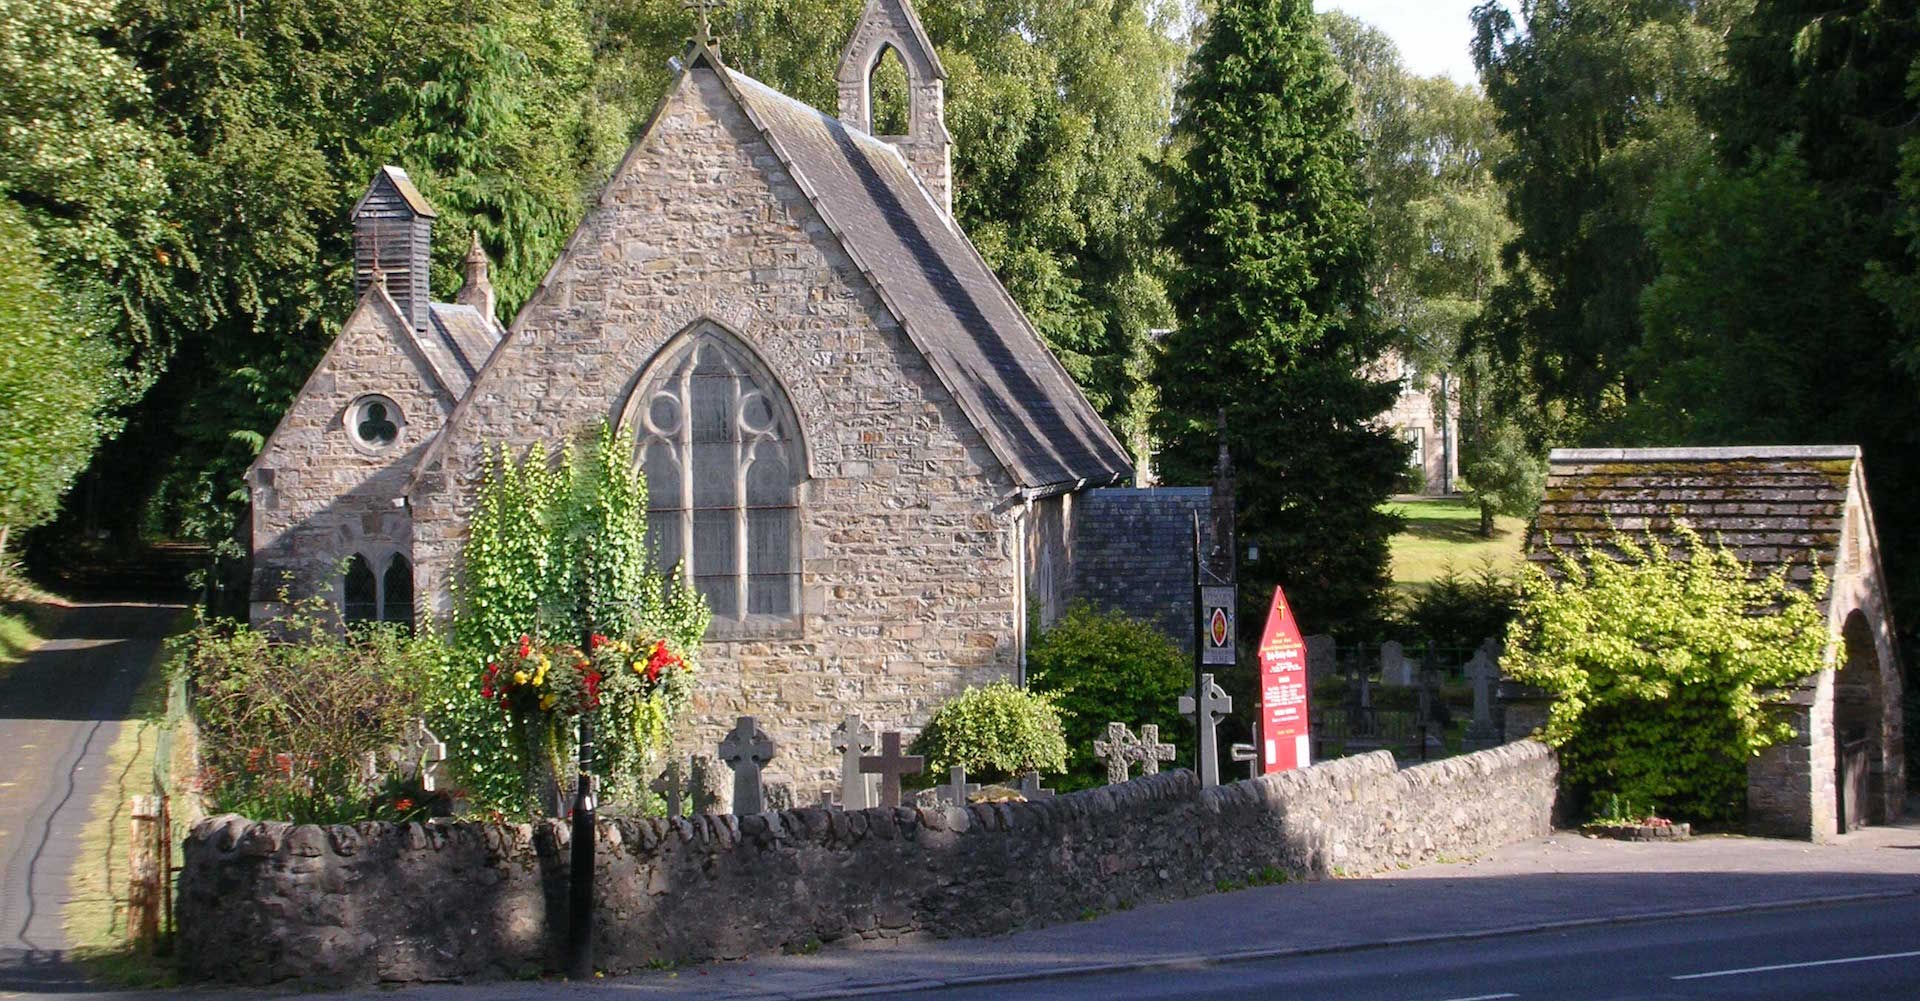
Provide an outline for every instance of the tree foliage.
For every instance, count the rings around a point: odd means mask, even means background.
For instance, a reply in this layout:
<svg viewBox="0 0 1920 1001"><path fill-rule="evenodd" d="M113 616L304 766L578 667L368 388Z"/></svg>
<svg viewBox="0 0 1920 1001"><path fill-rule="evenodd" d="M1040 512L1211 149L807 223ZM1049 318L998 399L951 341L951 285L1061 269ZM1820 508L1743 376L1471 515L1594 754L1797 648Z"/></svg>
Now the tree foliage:
<svg viewBox="0 0 1920 1001"><path fill-rule="evenodd" d="M1683 555L1657 541L1614 534L1605 549L1589 545L1578 558L1563 555L1554 578L1533 565L1525 571L1521 612L1509 630L1502 668L1510 677L1546 689L1554 699L1543 738L1560 749L1567 776L1593 794L1611 795L1677 818L1710 821L1736 819L1744 814L1747 759L1792 733L1767 711L1767 690L1790 685L1822 670L1830 638L1819 602L1826 581L1817 575L1811 590L1788 583L1785 567L1761 578L1723 546L1710 546L1683 522L1675 525Z"/></svg>
<svg viewBox="0 0 1920 1001"><path fill-rule="evenodd" d="M1179 260L1172 287L1180 320L1162 352L1163 408L1157 419L1161 468L1173 482L1203 482L1213 462L1217 418L1222 415L1240 476L1239 537L1260 547L1262 559L1242 569L1243 600L1251 607L1283 582L1303 619L1329 630L1355 630L1378 612L1387 580L1387 541L1396 520L1379 509L1405 464L1405 447L1372 423L1394 400L1394 385L1361 374L1385 346L1370 299L1371 246L1356 169L1362 148L1351 127L1349 96L1305 0L1227 0L1212 13L1184 89L1174 135L1183 157L1172 169L1168 246Z"/></svg>
<svg viewBox="0 0 1920 1001"><path fill-rule="evenodd" d="M1036 637L1026 654L1031 688L1048 696L1062 713L1068 750L1066 775L1058 785L1066 791L1105 783L1105 766L1092 756L1092 742L1103 737L1107 723L1115 720L1136 728L1143 724L1158 724L1163 740L1174 740L1187 720L1176 712L1180 695L1192 688L1192 661L1154 625L1113 611L1100 612L1079 603Z"/></svg>
<svg viewBox="0 0 1920 1001"><path fill-rule="evenodd" d="M0 558L11 530L32 527L52 517L65 490L84 465L108 423L103 412L109 402L113 353L95 309L76 303L58 291L42 265L31 228L12 202L0 202L0 286L0 430L0 524Z"/></svg>
<svg viewBox="0 0 1920 1001"><path fill-rule="evenodd" d="M1032 771L1057 772L1064 770L1067 750L1059 712L1049 697L1002 681L982 687L970 687L936 709L912 745L912 753L926 755L931 771L937 775L956 765L963 765L971 775L1013 779Z"/></svg>

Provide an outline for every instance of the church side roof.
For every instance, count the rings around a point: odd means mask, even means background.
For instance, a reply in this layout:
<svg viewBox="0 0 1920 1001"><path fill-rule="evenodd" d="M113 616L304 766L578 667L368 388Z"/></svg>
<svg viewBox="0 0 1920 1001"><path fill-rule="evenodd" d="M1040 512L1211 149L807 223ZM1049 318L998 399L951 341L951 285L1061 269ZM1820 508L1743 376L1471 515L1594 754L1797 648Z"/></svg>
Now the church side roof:
<svg viewBox="0 0 1920 1001"><path fill-rule="evenodd" d="M1861 451L1854 446L1657 449L1555 449L1551 454L1546 492L1528 542L1528 559L1545 564L1563 553L1578 556L1582 542L1603 545L1614 528L1635 535L1647 532L1671 541L1674 519L1685 518L1709 544L1722 543L1762 573L1787 564L1792 580L1808 581L1816 564L1831 578L1839 559L1850 491Z"/></svg>
<svg viewBox="0 0 1920 1001"><path fill-rule="evenodd" d="M503 336L500 326L471 305L429 303L429 329L416 334L423 351L433 362L456 399L464 397L474 378Z"/></svg>
<svg viewBox="0 0 1920 1001"><path fill-rule="evenodd" d="M886 304L1020 486L1032 491L1106 485L1128 479L1132 470L1129 456L964 234L954 225L894 148L736 71L718 70Z"/></svg>

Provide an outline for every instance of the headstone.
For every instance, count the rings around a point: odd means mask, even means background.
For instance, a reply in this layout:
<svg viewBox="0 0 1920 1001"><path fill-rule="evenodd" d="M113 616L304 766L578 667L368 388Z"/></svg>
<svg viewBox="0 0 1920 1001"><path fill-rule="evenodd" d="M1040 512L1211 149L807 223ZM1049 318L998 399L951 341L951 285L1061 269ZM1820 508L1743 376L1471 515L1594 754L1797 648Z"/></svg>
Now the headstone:
<svg viewBox="0 0 1920 1001"><path fill-rule="evenodd" d="M1020 779L1017 790L1025 800L1030 801L1054 797L1056 791L1042 787L1042 779L1037 771L1031 771L1024 774Z"/></svg>
<svg viewBox="0 0 1920 1001"><path fill-rule="evenodd" d="M874 734L858 714L849 714L833 732L832 749L841 755L841 800L844 808L850 810L866 809L873 806L873 786L870 776L862 773L861 758L865 751L872 749Z"/></svg>
<svg viewBox="0 0 1920 1001"><path fill-rule="evenodd" d="M901 802L901 778L905 775L920 773L924 767L924 760L922 756L904 754L902 748L902 734L898 731L889 731L881 734L881 754L861 757L860 770L880 776L880 805L889 808L898 807Z"/></svg>
<svg viewBox="0 0 1920 1001"><path fill-rule="evenodd" d="M1465 673L1472 686L1473 698L1473 716L1465 737L1466 745L1475 749L1500 744L1500 733L1494 722L1493 705L1499 684L1500 670L1484 645L1465 666Z"/></svg>
<svg viewBox="0 0 1920 1001"><path fill-rule="evenodd" d="M666 813L669 818L680 818L682 814L686 792L681 761L676 757L668 762L666 768L649 786L652 791L662 796L665 803Z"/></svg>
<svg viewBox="0 0 1920 1001"><path fill-rule="evenodd" d="M446 745L428 728L424 720L415 720L406 728L400 751L402 757L399 763L403 777L411 778L417 772L423 792L436 792L448 778Z"/></svg>
<svg viewBox="0 0 1920 1001"><path fill-rule="evenodd" d="M1219 782L1216 723L1232 712L1232 699L1214 682L1212 674L1202 674L1197 708L1195 692L1190 691L1180 697L1178 711L1183 715L1194 715L1198 707L1199 739L1198 743L1199 757L1198 765L1203 788L1217 786Z"/></svg>
<svg viewBox="0 0 1920 1001"><path fill-rule="evenodd" d="M1138 738L1129 749L1132 758L1140 763L1142 776L1159 774L1161 761L1170 762L1175 760L1176 748L1171 743L1160 743L1157 724L1144 724Z"/></svg>
<svg viewBox="0 0 1920 1001"><path fill-rule="evenodd" d="M950 768L950 782L943 788L949 804L963 809L969 804L969 795L980 790L978 783L967 783L965 766L956 764Z"/></svg>
<svg viewBox="0 0 1920 1001"><path fill-rule="evenodd" d="M1108 785L1115 785L1127 782L1133 757L1132 750L1134 739L1125 724L1118 722L1109 722L1106 739L1093 741L1093 756L1106 764Z"/></svg>
<svg viewBox="0 0 1920 1001"><path fill-rule="evenodd" d="M751 716L740 716L734 728L719 746L719 758L734 771L733 811L735 815L757 814L766 811L761 772L763 768L776 754L775 744Z"/></svg>
<svg viewBox="0 0 1920 1001"><path fill-rule="evenodd" d="M1337 646L1332 636L1323 634L1305 637L1309 683L1315 682L1337 675Z"/></svg>
<svg viewBox="0 0 1920 1001"><path fill-rule="evenodd" d="M1259 772L1259 757L1255 745L1247 743L1235 743L1230 746L1230 759L1236 762L1243 762L1247 764L1249 780L1258 778Z"/></svg>
<svg viewBox="0 0 1920 1001"><path fill-rule="evenodd" d="M1413 684L1412 665L1404 655L1404 646L1399 641L1389 640L1382 643L1380 649L1381 679L1383 686L1409 687Z"/></svg>

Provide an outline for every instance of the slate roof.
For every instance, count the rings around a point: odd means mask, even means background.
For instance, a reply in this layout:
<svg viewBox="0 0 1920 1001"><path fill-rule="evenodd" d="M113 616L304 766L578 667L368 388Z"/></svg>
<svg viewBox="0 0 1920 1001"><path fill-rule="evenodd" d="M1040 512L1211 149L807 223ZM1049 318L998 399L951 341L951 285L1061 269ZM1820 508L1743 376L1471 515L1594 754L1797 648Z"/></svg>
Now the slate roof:
<svg viewBox="0 0 1920 1001"><path fill-rule="evenodd" d="M897 149L708 58L730 88L912 340L1020 486L1034 492L1114 484L1131 478L1131 459L979 254L912 172Z"/></svg>
<svg viewBox="0 0 1920 1001"><path fill-rule="evenodd" d="M1831 579L1839 555L1850 487L1861 452L1854 446L1661 449L1555 449L1550 455L1547 487L1527 544L1529 560L1546 564L1563 552L1577 556L1582 540L1601 544L1613 528L1637 535L1647 531L1671 541L1674 518L1683 517L1709 542L1720 541L1763 574L1785 563L1793 580L1809 581L1815 560Z"/></svg>
<svg viewBox="0 0 1920 1001"><path fill-rule="evenodd" d="M1192 601L1192 522L1196 512L1201 520L1204 548L1212 548L1211 487L1163 487L1146 489L1095 489L1077 495L1073 525L1071 581L1067 595L1070 600L1085 600L1099 608L1114 609L1155 624L1185 651L1191 652L1195 636Z"/></svg>
<svg viewBox="0 0 1920 1001"><path fill-rule="evenodd" d="M456 401L465 395L474 378L503 336L503 332L496 322L484 316L473 306L460 304L429 303L429 329L415 332L415 338Z"/></svg>
<svg viewBox="0 0 1920 1001"><path fill-rule="evenodd" d="M349 219L358 217L370 199L374 196L383 180L393 188L415 214L428 218L437 218L437 213L415 187L404 169L393 165L383 165L376 174L374 181L349 212Z"/></svg>

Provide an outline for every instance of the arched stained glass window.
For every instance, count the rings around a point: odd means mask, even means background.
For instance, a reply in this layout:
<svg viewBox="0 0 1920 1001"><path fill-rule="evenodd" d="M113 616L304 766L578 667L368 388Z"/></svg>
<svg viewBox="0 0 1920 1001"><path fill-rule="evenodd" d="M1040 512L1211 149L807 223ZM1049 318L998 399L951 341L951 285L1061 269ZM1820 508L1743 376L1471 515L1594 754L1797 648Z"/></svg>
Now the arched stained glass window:
<svg viewBox="0 0 1920 1001"><path fill-rule="evenodd" d="M367 560L359 554L354 554L347 562L344 585L343 618L348 625L377 620L379 606L375 576Z"/></svg>
<svg viewBox="0 0 1920 1001"><path fill-rule="evenodd" d="M402 555L394 554L391 558L382 578L380 621L403 625L410 630L413 625L413 583L410 563Z"/></svg>
<svg viewBox="0 0 1920 1001"><path fill-rule="evenodd" d="M709 602L717 626L793 620L800 612L797 484L801 467L793 409L773 379L717 329L697 333L656 366L640 397L637 459L648 481L650 543L661 566L679 566Z"/></svg>

